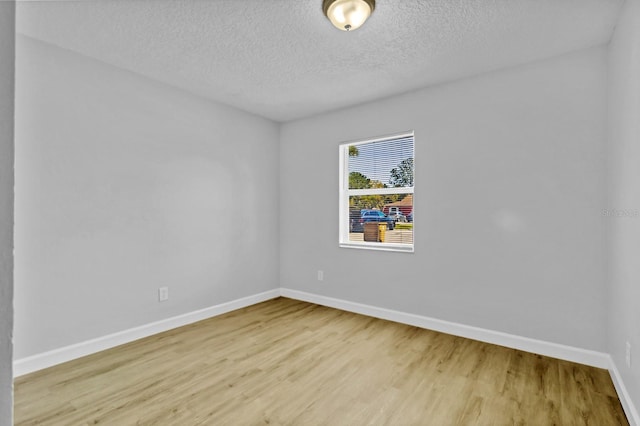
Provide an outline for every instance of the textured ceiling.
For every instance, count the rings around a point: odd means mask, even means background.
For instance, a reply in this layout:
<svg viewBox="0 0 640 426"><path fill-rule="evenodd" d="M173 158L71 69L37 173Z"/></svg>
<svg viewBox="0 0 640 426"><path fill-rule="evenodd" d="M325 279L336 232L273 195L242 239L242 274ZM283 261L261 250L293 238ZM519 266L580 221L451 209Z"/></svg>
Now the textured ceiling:
<svg viewBox="0 0 640 426"><path fill-rule="evenodd" d="M557 55L575 50L606 44L611 36L622 0L378 0L374 14L360 30L348 33L335 29L321 12L321 0L96 0L92 1L18 1L17 24L18 32L184 89L199 95L279 121L285 121L376 99L442 82Z"/></svg>

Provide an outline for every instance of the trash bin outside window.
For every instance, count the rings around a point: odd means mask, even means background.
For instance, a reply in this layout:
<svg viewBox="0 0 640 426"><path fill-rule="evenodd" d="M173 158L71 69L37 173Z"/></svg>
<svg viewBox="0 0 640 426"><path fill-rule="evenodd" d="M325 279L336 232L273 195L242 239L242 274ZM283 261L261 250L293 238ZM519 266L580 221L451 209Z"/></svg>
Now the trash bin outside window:
<svg viewBox="0 0 640 426"><path fill-rule="evenodd" d="M364 222L364 241L371 242L385 242L385 234L387 225L383 222Z"/></svg>
<svg viewBox="0 0 640 426"><path fill-rule="evenodd" d="M379 231L378 222L365 222L364 225L364 241L371 242L378 242L378 235Z"/></svg>
<svg viewBox="0 0 640 426"><path fill-rule="evenodd" d="M387 228L387 224L385 223L378 223L378 241L381 242L385 242L385 233Z"/></svg>

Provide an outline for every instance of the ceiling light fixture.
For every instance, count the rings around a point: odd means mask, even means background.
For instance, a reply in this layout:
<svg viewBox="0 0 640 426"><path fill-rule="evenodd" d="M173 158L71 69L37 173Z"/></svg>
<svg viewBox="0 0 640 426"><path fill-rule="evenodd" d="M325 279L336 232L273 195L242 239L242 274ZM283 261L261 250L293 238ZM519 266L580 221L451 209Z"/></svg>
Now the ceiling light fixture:
<svg viewBox="0 0 640 426"><path fill-rule="evenodd" d="M354 30L362 26L369 17L375 8L375 0L323 0L323 12L335 27L343 31L349 31Z"/></svg>

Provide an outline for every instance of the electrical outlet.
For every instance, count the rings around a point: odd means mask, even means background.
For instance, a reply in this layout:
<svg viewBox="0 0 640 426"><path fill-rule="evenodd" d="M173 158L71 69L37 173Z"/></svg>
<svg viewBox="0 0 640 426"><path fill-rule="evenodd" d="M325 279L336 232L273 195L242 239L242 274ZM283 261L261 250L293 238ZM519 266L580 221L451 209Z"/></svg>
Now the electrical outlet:
<svg viewBox="0 0 640 426"><path fill-rule="evenodd" d="M630 368L631 366L631 345L629 341L627 341L626 344L626 352L625 359L627 367Z"/></svg>
<svg viewBox="0 0 640 426"><path fill-rule="evenodd" d="M158 297L160 302L168 300L169 296L169 288L167 287L160 287L158 290Z"/></svg>
<svg viewBox="0 0 640 426"><path fill-rule="evenodd" d="M317 280L319 281L323 281L324 275L322 270L318 270L317 273Z"/></svg>

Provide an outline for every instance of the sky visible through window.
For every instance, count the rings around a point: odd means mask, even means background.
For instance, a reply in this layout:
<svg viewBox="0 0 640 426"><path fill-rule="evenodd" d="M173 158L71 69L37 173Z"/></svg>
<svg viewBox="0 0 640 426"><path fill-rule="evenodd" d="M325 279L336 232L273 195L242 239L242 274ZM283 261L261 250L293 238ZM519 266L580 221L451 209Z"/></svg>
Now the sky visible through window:
<svg viewBox="0 0 640 426"><path fill-rule="evenodd" d="M413 136L409 137L368 143L357 145L358 155L349 157L348 162L349 173L358 172L364 175L373 181L379 181L388 186L390 186L391 170L397 167L402 161L413 157Z"/></svg>

